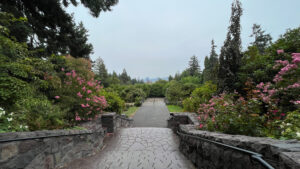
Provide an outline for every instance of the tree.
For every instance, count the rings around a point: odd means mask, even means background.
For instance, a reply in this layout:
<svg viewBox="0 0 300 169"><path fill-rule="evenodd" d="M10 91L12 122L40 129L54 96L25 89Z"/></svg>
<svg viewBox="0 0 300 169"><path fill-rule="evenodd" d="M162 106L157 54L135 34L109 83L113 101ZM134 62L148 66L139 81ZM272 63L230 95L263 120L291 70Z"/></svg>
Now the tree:
<svg viewBox="0 0 300 169"><path fill-rule="evenodd" d="M120 80L116 72L114 70L113 73L108 75L107 83L109 85L107 86L116 85L120 84Z"/></svg>
<svg viewBox="0 0 300 169"><path fill-rule="evenodd" d="M94 65L94 69L95 73L97 79L101 81L101 82L106 88L108 85L107 81L108 75L108 73L106 67L102 58L98 57L98 59L96 59L96 61Z"/></svg>
<svg viewBox="0 0 300 169"><path fill-rule="evenodd" d="M254 46L256 46L260 53L261 54L263 54L266 48L271 45L272 38L270 34L265 34L265 31L263 31L260 25L254 24L252 28L252 35L251 33L250 37L254 37L254 42L250 43Z"/></svg>
<svg viewBox="0 0 300 169"><path fill-rule="evenodd" d="M205 56L204 66L205 64L205 69L203 71L203 80L204 82L209 81L213 81L211 82L217 83L217 78L218 64L218 56L215 50L216 46L214 43L214 40L212 40L211 44L211 48L210 57Z"/></svg>
<svg viewBox="0 0 300 169"><path fill-rule="evenodd" d="M197 57L195 55L191 57L189 63L189 68L188 68L190 76L199 76L200 74L200 68Z"/></svg>
<svg viewBox="0 0 300 169"><path fill-rule="evenodd" d="M240 31L241 33L240 19L242 12L241 4L239 0L235 0L232 4L232 11L230 21L230 25L228 29L227 37L221 50L219 61L220 62L218 76L218 88L219 92L228 91L232 91L235 89L235 85L238 81L237 75L236 75L239 69L241 61L242 56L241 53L241 44Z"/></svg>
<svg viewBox="0 0 300 169"><path fill-rule="evenodd" d="M28 29L23 27L13 27L15 28L12 35L17 39L22 41L26 41L30 49L39 49L39 51L44 51L39 53L38 57L45 57L54 54L70 54L74 57L83 57L88 58L90 53L92 52L92 48L91 44L87 43L87 31L84 29L82 23L77 27L73 20L73 17L64 10L63 5L67 6L71 3L76 6L79 3L75 0L49 0L45 1L37 0L2 0L0 3L0 11L11 13L17 18L22 17L28 19ZM101 11L105 11L110 10L110 6L116 4L118 0L81 0L80 2L86 7L90 9L92 15L97 17Z"/></svg>
<svg viewBox="0 0 300 169"><path fill-rule="evenodd" d="M123 71L121 75L120 74L119 78L122 84L126 84L130 83L131 77L130 79L130 75L129 77L125 69L123 69Z"/></svg>

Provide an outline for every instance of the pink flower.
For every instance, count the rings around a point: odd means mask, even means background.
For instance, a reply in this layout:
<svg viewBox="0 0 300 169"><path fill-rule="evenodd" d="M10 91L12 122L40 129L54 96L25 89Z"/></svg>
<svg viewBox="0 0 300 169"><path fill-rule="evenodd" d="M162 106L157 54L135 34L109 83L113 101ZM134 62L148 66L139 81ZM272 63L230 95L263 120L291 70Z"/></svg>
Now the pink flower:
<svg viewBox="0 0 300 169"><path fill-rule="evenodd" d="M200 129L203 128L203 124L201 124L199 125Z"/></svg>
<svg viewBox="0 0 300 169"><path fill-rule="evenodd" d="M86 89L85 85L82 89L84 92Z"/></svg>
<svg viewBox="0 0 300 169"><path fill-rule="evenodd" d="M75 117L76 122L77 121L81 121L81 119L77 114Z"/></svg>
<svg viewBox="0 0 300 169"><path fill-rule="evenodd" d="M59 96L55 96L55 99L59 99L61 97Z"/></svg>
<svg viewBox="0 0 300 169"><path fill-rule="evenodd" d="M91 99L90 98L86 98L86 101L90 101Z"/></svg>
<svg viewBox="0 0 300 169"><path fill-rule="evenodd" d="M284 53L284 50L280 49L282 50L277 50L277 54L280 55L278 54Z"/></svg>
<svg viewBox="0 0 300 169"><path fill-rule="evenodd" d="M285 113L281 113L281 116L285 116Z"/></svg>
<svg viewBox="0 0 300 169"><path fill-rule="evenodd" d="M65 76L71 76L71 73L69 72L65 74L67 75Z"/></svg>
<svg viewBox="0 0 300 169"><path fill-rule="evenodd" d="M89 94L93 92L91 90L87 90L88 95Z"/></svg>
<svg viewBox="0 0 300 169"><path fill-rule="evenodd" d="M61 71L65 71L65 69L63 68L61 68Z"/></svg>
<svg viewBox="0 0 300 169"><path fill-rule="evenodd" d="M79 91L77 94L78 97L82 98L82 95Z"/></svg>
<svg viewBox="0 0 300 169"><path fill-rule="evenodd" d="M81 107L83 108L87 107L83 104L81 104Z"/></svg>

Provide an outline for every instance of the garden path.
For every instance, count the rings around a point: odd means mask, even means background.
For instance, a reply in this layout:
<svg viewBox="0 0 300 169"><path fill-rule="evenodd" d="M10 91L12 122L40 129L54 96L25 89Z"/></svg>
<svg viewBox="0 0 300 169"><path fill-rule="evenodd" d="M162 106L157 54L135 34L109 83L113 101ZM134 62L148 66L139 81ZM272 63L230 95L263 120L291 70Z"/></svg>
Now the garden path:
<svg viewBox="0 0 300 169"><path fill-rule="evenodd" d="M146 100L133 117L134 123L133 121L133 126L136 127L167 127L167 120L169 117L169 112L164 102L163 98L151 98Z"/></svg>
<svg viewBox="0 0 300 169"><path fill-rule="evenodd" d="M134 128L123 128L113 135L104 140L104 149L95 155L84 159L74 161L63 169L194 169L193 165L179 150L179 140L172 130L167 128L162 128L167 126L166 120L169 114L167 109L162 99L148 99L137 112L134 118Z"/></svg>

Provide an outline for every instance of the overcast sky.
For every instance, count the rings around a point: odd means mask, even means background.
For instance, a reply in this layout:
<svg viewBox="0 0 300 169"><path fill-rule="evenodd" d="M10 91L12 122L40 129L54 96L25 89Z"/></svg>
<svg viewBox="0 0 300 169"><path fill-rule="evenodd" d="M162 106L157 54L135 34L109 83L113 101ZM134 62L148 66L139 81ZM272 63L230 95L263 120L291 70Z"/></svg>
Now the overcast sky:
<svg viewBox="0 0 300 169"><path fill-rule="evenodd" d="M94 53L91 57L93 61L100 56L104 61L109 72L115 71L120 74L124 67L130 76L138 78L152 77L167 77L185 69L191 56L196 54L201 64L201 69L203 69L203 63L205 56L209 54L210 50L210 43L213 38L216 43L218 53L225 39L231 11L231 6L232 0L119 0L119 3L112 7L112 12L101 13L99 17L95 18L90 15L88 10L82 6L73 7L73 6L68 7L67 11L74 14L75 20L78 24L81 20L89 32L89 42L94 46ZM254 40L249 37L253 23L260 24L264 30L272 35L275 40L289 28L295 28L300 26L300 0L242 0L242 6L244 10L242 18L242 39L243 49L246 49L248 44Z"/></svg>

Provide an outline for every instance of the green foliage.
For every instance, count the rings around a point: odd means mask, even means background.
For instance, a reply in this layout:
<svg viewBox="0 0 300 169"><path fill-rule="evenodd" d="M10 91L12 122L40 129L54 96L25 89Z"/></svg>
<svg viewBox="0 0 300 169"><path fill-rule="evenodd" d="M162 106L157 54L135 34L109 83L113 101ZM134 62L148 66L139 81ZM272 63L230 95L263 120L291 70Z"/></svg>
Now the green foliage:
<svg viewBox="0 0 300 169"><path fill-rule="evenodd" d="M195 56L193 56L190 58L188 71L190 76L199 76L200 74L200 68L197 57Z"/></svg>
<svg viewBox="0 0 300 169"><path fill-rule="evenodd" d="M233 92L235 89L237 81L238 83L237 73L241 64L241 57L242 59L241 50L241 42L240 33L241 29L240 24L240 18L242 14L243 9L242 11L240 0L237 0L233 2L232 7L232 11L230 21L230 27L229 25L227 36L223 46L221 50L219 61L220 65L219 64L218 77L218 89L220 93L224 91Z"/></svg>
<svg viewBox="0 0 300 169"><path fill-rule="evenodd" d="M212 96L216 93L217 86L211 82L206 82L206 83L201 86L202 87L197 88L192 92L191 97L187 98L183 101L183 105L184 109L185 110L189 112L194 112L198 111L200 104L205 103L207 103Z"/></svg>
<svg viewBox="0 0 300 169"><path fill-rule="evenodd" d="M138 107L142 105L143 99L142 97L136 97L135 99L134 106L137 106Z"/></svg>
<svg viewBox="0 0 300 169"><path fill-rule="evenodd" d="M251 36L249 37L254 37L254 42L252 43L251 44L257 48L260 54L262 54L264 53L266 48L270 46L272 42L271 43L272 37L271 38L270 34L265 34L265 31L262 30L260 26L261 25L254 24L252 28L253 32Z"/></svg>
<svg viewBox="0 0 300 169"><path fill-rule="evenodd" d="M218 80L217 78L219 62L218 61L218 56L215 50L216 46L214 43L214 40L212 40L211 46L211 50L210 55L208 58L206 55L205 59L204 64L205 67L203 71L203 82L210 81L214 82L216 85Z"/></svg>
<svg viewBox="0 0 300 169"><path fill-rule="evenodd" d="M46 98L41 97L43 98L30 98L24 99L19 102L18 103L19 111L23 113L25 115L25 119L28 126L29 130L33 130L52 129L57 129L62 128L64 127L66 123L65 124L64 118L65 114L61 111L60 107L54 105Z"/></svg>
<svg viewBox="0 0 300 169"><path fill-rule="evenodd" d="M131 82L130 83L131 78L130 77L127 73L125 69L123 69L123 71L121 75L120 74L119 78L121 82L121 84L130 84Z"/></svg>
<svg viewBox="0 0 300 169"><path fill-rule="evenodd" d="M120 114L123 111L125 107L125 103L120 97L117 93L113 92L107 92L109 91L102 90L101 93L101 95L105 97L106 100L108 105L104 110L104 111L109 112L115 112Z"/></svg>
<svg viewBox="0 0 300 169"><path fill-rule="evenodd" d="M174 104L178 105L182 101L183 95L183 85L180 83L174 80L170 82L168 87L166 91L166 97L169 103L170 104Z"/></svg>
<svg viewBox="0 0 300 169"><path fill-rule="evenodd" d="M282 121L278 121L280 127L281 133L281 138L286 139L290 139L295 138L299 140L300 140L300 112L299 110L295 110L297 111L289 112L287 113L287 117Z"/></svg>
<svg viewBox="0 0 300 169"><path fill-rule="evenodd" d="M131 103L136 102L136 98L141 98L139 99L144 100L146 98L146 94L142 89L135 86L128 86L124 88L121 92L121 98L123 98L126 102L130 102Z"/></svg>
<svg viewBox="0 0 300 169"><path fill-rule="evenodd" d="M182 107L177 105L167 105L168 111L171 112L176 112L174 113L179 112L184 112L184 111Z"/></svg>
<svg viewBox="0 0 300 169"><path fill-rule="evenodd" d="M74 5L77 5L77 1L73 0L67 0L35 1L27 2L27 0L2 0L0 3L0 8L2 12L12 13L14 16L22 18L28 17L28 23L24 24L20 22L16 22L8 26L13 36L20 42L26 42L31 49L37 49L41 55L37 55L38 57L47 56L54 54L64 54L69 53L75 57L82 57L89 58L89 56L92 52L92 45L87 42L87 31L81 22L77 27L73 19L73 16L67 13L64 8L63 5L67 6L70 2ZM90 9L92 15L97 17L101 12L110 10L110 7L116 4L117 0L102 1L104 0L81 0L80 2L86 7Z"/></svg>
<svg viewBox="0 0 300 169"><path fill-rule="evenodd" d="M128 110L127 110L121 113L124 114L128 117L131 117L135 114L138 109L138 107L135 106L129 107Z"/></svg>
<svg viewBox="0 0 300 169"><path fill-rule="evenodd" d="M0 133L7 132L27 131L28 131L28 127L25 123L24 125L24 121L26 121L25 114L23 113L8 112L4 110L4 109L0 107Z"/></svg>
<svg viewBox="0 0 300 169"><path fill-rule="evenodd" d="M165 95L166 88L167 82L168 81L162 80L158 80L160 81L156 81L155 83L148 85L150 86L149 97L164 97Z"/></svg>
<svg viewBox="0 0 300 169"><path fill-rule="evenodd" d="M186 83L192 84L196 84L197 85L201 84L201 80L200 77L190 76L185 77L181 78L180 82L183 84L188 84Z"/></svg>
<svg viewBox="0 0 300 169"><path fill-rule="evenodd" d="M98 81L99 79L105 88L106 87L109 85L108 82L108 73L105 65L103 59L102 59L99 57L95 62L94 67L95 77Z"/></svg>

